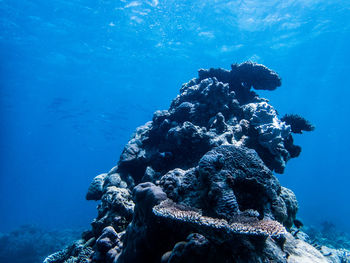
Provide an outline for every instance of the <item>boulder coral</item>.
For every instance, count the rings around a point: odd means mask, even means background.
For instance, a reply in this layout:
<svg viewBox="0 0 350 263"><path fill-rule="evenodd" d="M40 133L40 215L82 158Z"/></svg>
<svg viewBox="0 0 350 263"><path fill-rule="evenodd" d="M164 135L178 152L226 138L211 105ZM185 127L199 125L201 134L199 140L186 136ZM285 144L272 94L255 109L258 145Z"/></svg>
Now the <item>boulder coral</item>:
<svg viewBox="0 0 350 263"><path fill-rule="evenodd" d="M180 93L172 102L168 110L156 111L152 120L138 128L123 150L117 165L106 174L99 175L92 182L87 195L88 200L100 200L97 217L92 223L92 229L83 233L79 250L67 249L48 257L46 262L91 262L95 263L180 262L293 262L304 257L315 262L322 256L310 245L305 242L296 242L290 233L299 207L294 192L282 186L272 172L283 173L286 163L300 154L302 148L293 144L292 132L298 132L291 121L280 119L276 110L266 99L259 97L253 90L273 90L281 85L281 80L277 73L260 64L246 62L232 65L231 70L219 69L199 70L199 76L182 85ZM309 253L303 254L300 250L308 248Z"/></svg>

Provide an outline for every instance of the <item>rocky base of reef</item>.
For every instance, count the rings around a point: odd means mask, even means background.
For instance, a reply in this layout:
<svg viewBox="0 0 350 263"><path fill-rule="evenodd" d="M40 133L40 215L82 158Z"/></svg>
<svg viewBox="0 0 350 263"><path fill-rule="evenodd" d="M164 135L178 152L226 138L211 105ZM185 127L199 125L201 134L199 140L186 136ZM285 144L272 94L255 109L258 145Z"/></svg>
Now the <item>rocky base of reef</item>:
<svg viewBox="0 0 350 263"><path fill-rule="evenodd" d="M342 231L336 227L336 225L329 221L324 221L318 226L310 225L303 227L303 231L307 234L309 238L309 242L313 244L317 244L319 246L326 246L335 249L339 249L343 248L349 250L350 250L350 234L346 232Z"/></svg>
<svg viewBox="0 0 350 263"><path fill-rule="evenodd" d="M232 219L220 219L203 215L204 210L174 203L160 187L148 182L137 185L133 190L134 212L132 221L123 231L119 232L111 226L107 226L102 230L102 234L96 239L91 232L86 232L81 240L77 241L73 245L46 258L44 263L55 262L75 263L100 262L112 263L125 262L154 262L169 263L192 262L235 262L239 263L248 262L266 262L291 263L310 262L339 263L350 262L350 251L343 249L335 249L314 244L307 234L293 227L289 232L279 223L270 219L259 220L253 211L247 211Z"/></svg>
<svg viewBox="0 0 350 263"><path fill-rule="evenodd" d="M318 255L322 255L324 261L304 261L307 262L318 262L341 263L345 263L350 262L350 250L342 247L335 248L330 244L335 242L335 240L328 239L327 243L323 240L324 244L321 243L321 239L319 240L312 238L306 233L297 229L293 229L291 233L296 241L303 244L304 247L307 243L307 250L318 251ZM305 226L306 231L310 231L310 227ZM319 230L313 229L320 233L323 230ZM303 261L294 261L297 262L305 262ZM333 236L337 239L339 237ZM303 249L304 252L306 249Z"/></svg>

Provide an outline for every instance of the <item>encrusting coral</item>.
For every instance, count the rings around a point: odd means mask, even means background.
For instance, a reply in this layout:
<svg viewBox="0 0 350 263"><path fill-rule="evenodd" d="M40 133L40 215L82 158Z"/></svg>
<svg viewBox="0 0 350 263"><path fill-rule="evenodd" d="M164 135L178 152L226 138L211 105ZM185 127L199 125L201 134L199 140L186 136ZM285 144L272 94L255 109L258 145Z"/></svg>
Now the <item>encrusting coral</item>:
<svg viewBox="0 0 350 263"><path fill-rule="evenodd" d="M219 69L199 70L199 76L182 85L180 93L172 102L168 110L156 111L151 121L138 128L122 152L118 164L107 173L95 177L89 189L86 199L102 201L98 206L98 216L92 223L92 229L83 233L79 246L84 250L65 250L47 258L47 262L67 262L72 259L76 262L108 263L171 262L266 262L287 263L296 249L291 249L286 253L283 244L296 244L293 236L288 233L294 224L298 205L293 191L281 186L272 172L283 173L287 161L298 156L302 148L293 144L292 132L312 129L305 126L297 128L289 119L279 119L277 112L264 98L260 98L252 89L274 90L281 85L281 79L275 72L260 64L246 62L232 65L231 70ZM311 245L301 243L314 253L297 257L320 255Z"/></svg>

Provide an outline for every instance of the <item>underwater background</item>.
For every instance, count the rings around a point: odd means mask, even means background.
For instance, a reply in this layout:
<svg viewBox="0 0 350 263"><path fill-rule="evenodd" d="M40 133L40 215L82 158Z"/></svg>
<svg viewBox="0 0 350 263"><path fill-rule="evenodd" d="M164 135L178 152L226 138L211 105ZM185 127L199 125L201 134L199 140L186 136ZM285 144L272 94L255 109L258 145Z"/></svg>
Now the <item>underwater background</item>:
<svg viewBox="0 0 350 263"><path fill-rule="evenodd" d="M176 96L181 85L196 76L198 68L222 67L229 68L231 64L249 60L263 64L276 71L282 78L282 86L274 91L257 91L259 95L268 99L280 114L297 113L311 121L316 127L315 132L294 136L296 144L303 146L300 158L290 160L283 175L277 175L282 185L294 191L299 202L298 217L307 225L318 225L329 221L341 231L350 232L349 218L350 214L349 142L350 53L348 48L350 40L350 2L313 0L277 1L164 1L160 0L144 1L85 1L0 0L0 72L1 76L0 109L2 127L0 143L0 232L7 233L25 224L32 224L49 231L60 229L86 229L96 214L96 202L84 200L87 188L95 176L108 170L117 163L123 147L137 127L152 119L153 111L168 108L170 100Z"/></svg>

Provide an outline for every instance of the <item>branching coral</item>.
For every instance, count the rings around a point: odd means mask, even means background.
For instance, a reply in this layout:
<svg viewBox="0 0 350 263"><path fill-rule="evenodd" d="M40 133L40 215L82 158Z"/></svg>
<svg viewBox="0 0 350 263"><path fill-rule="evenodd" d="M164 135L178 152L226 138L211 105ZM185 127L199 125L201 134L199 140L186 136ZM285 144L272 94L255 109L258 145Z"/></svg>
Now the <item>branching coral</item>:
<svg viewBox="0 0 350 263"><path fill-rule="evenodd" d="M92 262L90 258L93 253L93 249L89 246L89 242L88 242L84 244L81 240L76 242L72 245L47 257L44 261L43 263L87 263Z"/></svg>
<svg viewBox="0 0 350 263"><path fill-rule="evenodd" d="M287 114L281 118L281 121L284 121L286 124L291 126L291 129L293 133L297 133L301 134L303 130L304 131L313 131L315 128L309 121L302 117L296 114Z"/></svg>
<svg viewBox="0 0 350 263"><path fill-rule="evenodd" d="M45 263L47 263L62 262L69 258L68 251L65 249L54 253L45 258L46 259L42 262Z"/></svg>

